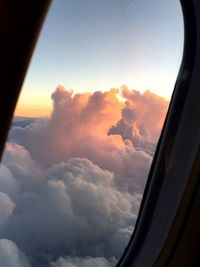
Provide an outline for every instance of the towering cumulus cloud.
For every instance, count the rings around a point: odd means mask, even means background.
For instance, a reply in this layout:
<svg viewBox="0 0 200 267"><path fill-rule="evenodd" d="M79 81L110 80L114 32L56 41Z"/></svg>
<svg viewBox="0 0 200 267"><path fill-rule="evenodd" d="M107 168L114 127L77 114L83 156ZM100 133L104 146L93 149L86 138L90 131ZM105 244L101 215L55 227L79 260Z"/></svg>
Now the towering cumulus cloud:
<svg viewBox="0 0 200 267"><path fill-rule="evenodd" d="M38 120L15 120L10 132L0 171L0 266L63 267L113 267L121 255L129 240L133 230L152 158L166 111L168 102L148 91L142 94L136 91L131 91L124 86L121 90L113 89L107 92L76 94L59 86L52 95L53 109L50 118ZM118 95L120 92L125 102L119 101Z"/></svg>

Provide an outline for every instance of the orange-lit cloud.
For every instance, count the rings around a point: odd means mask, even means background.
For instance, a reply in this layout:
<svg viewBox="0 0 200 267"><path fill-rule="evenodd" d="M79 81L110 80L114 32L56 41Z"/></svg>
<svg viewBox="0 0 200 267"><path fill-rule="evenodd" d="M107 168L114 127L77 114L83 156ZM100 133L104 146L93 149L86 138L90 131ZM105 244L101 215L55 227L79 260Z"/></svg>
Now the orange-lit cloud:
<svg viewBox="0 0 200 267"><path fill-rule="evenodd" d="M130 91L126 86L122 86L122 95L126 100L129 107L129 108L133 110L135 114L137 125L142 125L149 131L150 135L148 138L150 142L157 142L164 120L168 106L169 102L164 98L157 95L149 91L150 90L146 91L142 94L138 91L134 90Z"/></svg>
<svg viewBox="0 0 200 267"><path fill-rule="evenodd" d="M119 182L121 183L121 177L132 177L126 173L132 161L137 160L139 170L144 168L144 160L148 170L150 160L149 156L153 155L155 149L155 145L158 139L167 108L168 102L164 99L155 95L148 91L142 94L135 90L131 91L125 86L121 89L121 93L126 103L120 102L117 96L120 90L114 89L106 92L84 93L74 95L72 91L67 91L64 87L59 86L52 95L53 107L52 113L49 119L43 121L39 121L29 127L22 128L18 127L13 129L10 134L10 139L24 146L29 151L36 161L48 166L77 157L87 158L102 168L110 171L114 171ZM144 155L139 154L138 150L146 152ZM138 156L144 159L141 161L136 159ZM140 192L143 187L143 181L140 185ZM129 189L136 188L133 184Z"/></svg>
<svg viewBox="0 0 200 267"><path fill-rule="evenodd" d="M97 266L111 267L117 262L129 240L133 230L151 163L153 154L167 107L166 101L149 92L142 94L136 91L131 91L124 86L121 91L125 103L119 102L117 95L119 90L113 89L107 92L99 92L83 94L74 94L60 85L52 95L53 109L49 118L37 120L31 120L27 123L23 118L17 119L11 130L0 170L0 205L4 213L0 226L0 266L2 257L4 257L4 265L8 265L10 259L15 259L24 252L26 256L20 265L29 267L29 261L35 266L50 266L55 267L72 265L77 267L90 265ZM11 250L11 256L7 256Z"/></svg>

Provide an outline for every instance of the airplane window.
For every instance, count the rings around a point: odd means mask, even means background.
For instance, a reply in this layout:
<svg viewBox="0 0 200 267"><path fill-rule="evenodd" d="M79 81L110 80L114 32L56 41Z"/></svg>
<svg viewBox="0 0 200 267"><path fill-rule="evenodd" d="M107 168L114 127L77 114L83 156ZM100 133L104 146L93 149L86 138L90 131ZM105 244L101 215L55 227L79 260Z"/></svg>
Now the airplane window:
<svg viewBox="0 0 200 267"><path fill-rule="evenodd" d="M52 3L42 31L19 99L6 145L0 170L0 266L17 267L44 266L53 267L112 267L118 262L133 232L149 171L166 114L182 58L183 48L183 21L181 7L178 0L157 0L153 1L147 0L84 0L57 0Z"/></svg>

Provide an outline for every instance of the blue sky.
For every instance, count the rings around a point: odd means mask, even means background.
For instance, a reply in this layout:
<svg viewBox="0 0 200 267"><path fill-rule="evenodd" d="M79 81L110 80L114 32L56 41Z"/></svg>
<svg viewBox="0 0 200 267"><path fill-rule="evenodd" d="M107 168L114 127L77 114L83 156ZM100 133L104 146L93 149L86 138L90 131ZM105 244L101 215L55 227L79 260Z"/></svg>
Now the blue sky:
<svg viewBox="0 0 200 267"><path fill-rule="evenodd" d="M142 91L148 89L169 99L172 91L179 68L182 56L183 44L183 22L180 4L178 0L58 0L52 1L52 3L38 42L23 88L19 105L31 105L35 100L35 105L46 106L50 106L50 96L52 92L58 84L62 84L67 88L71 88L78 92L102 90L104 91L114 87L119 87L125 83L131 89L138 89Z"/></svg>

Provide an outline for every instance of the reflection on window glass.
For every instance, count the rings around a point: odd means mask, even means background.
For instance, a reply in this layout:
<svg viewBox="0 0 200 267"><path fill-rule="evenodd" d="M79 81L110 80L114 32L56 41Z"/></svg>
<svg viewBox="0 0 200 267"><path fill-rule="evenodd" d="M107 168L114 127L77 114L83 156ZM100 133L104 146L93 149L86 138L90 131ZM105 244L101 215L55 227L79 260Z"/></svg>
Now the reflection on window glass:
<svg viewBox="0 0 200 267"><path fill-rule="evenodd" d="M132 234L136 220L149 170L166 113L181 61L183 45L183 26L181 8L178 0L148 0L55 0L51 7L34 55L15 114L7 142L0 171L0 266L23 267L71 267L110 267L115 265L121 256Z"/></svg>

